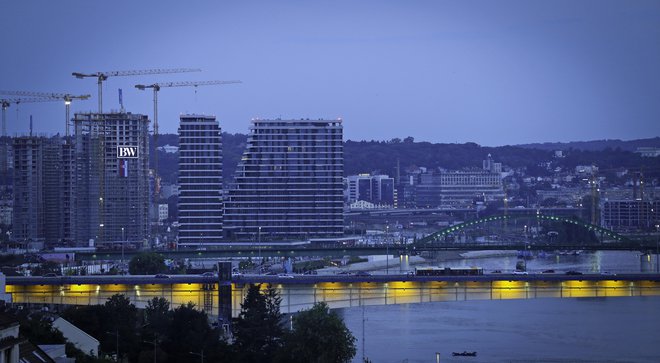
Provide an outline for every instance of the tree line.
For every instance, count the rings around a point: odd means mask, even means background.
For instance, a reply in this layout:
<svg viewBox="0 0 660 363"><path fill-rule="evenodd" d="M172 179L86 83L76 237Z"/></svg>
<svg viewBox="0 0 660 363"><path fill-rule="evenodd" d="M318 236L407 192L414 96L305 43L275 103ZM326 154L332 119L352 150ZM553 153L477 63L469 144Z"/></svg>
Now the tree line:
<svg viewBox="0 0 660 363"><path fill-rule="evenodd" d="M490 153L494 160L512 168L523 168L531 176L545 176L550 172L539 165L549 161L553 161L553 167L560 167L564 170L572 170L578 165L588 165L595 164L605 171L617 168L629 168L638 169L644 165L647 176L655 178L660 177L660 158L644 158L639 154L621 147L612 147L605 143L601 149L591 149L571 148L572 143L556 149L532 145L524 146L509 146L489 147L481 146L475 143L443 143L415 142L411 136L402 139L396 138L386 141L354 141L348 140L344 142L344 174L349 175L375 171L395 176L398 161L401 175L405 175L405 170L419 165L430 169L441 168L456 170L468 167L481 168L483 161ZM247 135L223 133L223 177L226 183L230 182L247 142ZM178 167L178 154L167 154L159 152L159 171L165 181L175 183ZM159 145L178 145L178 136L173 134L159 136ZM565 158L553 158L553 150L563 149Z"/></svg>
<svg viewBox="0 0 660 363"><path fill-rule="evenodd" d="M76 358L76 362L89 363L102 363L114 361L143 363L152 362L253 362L294 363L301 362L334 363L349 362L356 353L355 338L339 316L324 303L317 303L311 308L287 317L280 312L281 298L272 286L250 285L241 308L240 314L231 326L231 335L227 336L219 324L209 324L209 316L190 303L171 309L170 302L163 298L154 298L148 302L145 309L137 309L126 296L119 294L111 296L104 305L77 306L68 308L61 316L100 341L100 354L96 357L76 349L71 344L67 344L67 353ZM35 344L64 344L66 340L59 331L53 328L47 315L42 313L28 314L21 310L13 310L14 314L21 317L21 333Z"/></svg>

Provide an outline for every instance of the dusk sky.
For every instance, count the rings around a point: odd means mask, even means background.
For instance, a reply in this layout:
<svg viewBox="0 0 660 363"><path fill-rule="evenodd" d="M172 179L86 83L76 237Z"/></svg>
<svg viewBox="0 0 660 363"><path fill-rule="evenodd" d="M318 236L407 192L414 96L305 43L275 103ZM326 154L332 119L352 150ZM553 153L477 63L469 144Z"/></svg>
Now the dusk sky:
<svg viewBox="0 0 660 363"><path fill-rule="evenodd" d="M134 85L168 81L241 80L243 84L189 88L164 88L159 94L160 133L176 133L179 113L216 114L224 131L247 133L251 118L344 118L344 140L383 140L413 136L416 140L447 143L474 142L488 146L537 142L643 138L660 136L660 1L204 1L41 1L9 0L0 6L0 90L14 90L92 94L91 100L74 103L73 112L97 110L97 89L95 79L76 80L70 73L188 67L204 69L199 73L109 78L104 85L104 110L118 109L117 88L123 88L125 109L153 116L152 92L135 90ZM34 116L36 133L64 133L64 104L57 103L11 105L7 112L9 134L27 133L30 113Z"/></svg>

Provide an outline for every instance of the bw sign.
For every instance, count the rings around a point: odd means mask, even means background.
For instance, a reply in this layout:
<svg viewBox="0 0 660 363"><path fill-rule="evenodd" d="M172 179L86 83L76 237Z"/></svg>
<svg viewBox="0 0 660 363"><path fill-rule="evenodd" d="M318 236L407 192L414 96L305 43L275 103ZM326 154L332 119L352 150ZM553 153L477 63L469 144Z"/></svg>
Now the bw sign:
<svg viewBox="0 0 660 363"><path fill-rule="evenodd" d="M123 158L121 159L130 158L138 158L138 147L134 146L117 146L117 158Z"/></svg>

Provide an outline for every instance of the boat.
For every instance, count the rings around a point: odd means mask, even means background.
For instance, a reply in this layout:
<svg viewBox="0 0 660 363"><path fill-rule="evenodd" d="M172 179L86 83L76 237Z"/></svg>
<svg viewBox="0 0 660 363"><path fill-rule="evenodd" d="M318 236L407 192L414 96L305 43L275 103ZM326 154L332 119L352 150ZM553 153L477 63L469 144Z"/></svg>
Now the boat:
<svg viewBox="0 0 660 363"><path fill-rule="evenodd" d="M476 351L470 352L464 351L462 352L452 352L452 356L462 356L475 357L477 356L477 352Z"/></svg>

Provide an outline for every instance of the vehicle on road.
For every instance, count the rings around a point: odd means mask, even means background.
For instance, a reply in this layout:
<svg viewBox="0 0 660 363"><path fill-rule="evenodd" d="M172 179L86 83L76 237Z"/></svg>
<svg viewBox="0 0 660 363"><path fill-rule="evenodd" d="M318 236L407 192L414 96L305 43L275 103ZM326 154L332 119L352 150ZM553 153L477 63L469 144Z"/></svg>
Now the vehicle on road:
<svg viewBox="0 0 660 363"><path fill-rule="evenodd" d="M215 272L205 272L201 274L201 276L208 277L214 277L216 276ZM234 275L233 273L232 275Z"/></svg>
<svg viewBox="0 0 660 363"><path fill-rule="evenodd" d="M472 352L463 351L465 352L452 352L452 356L461 356L474 357L478 356L476 351Z"/></svg>
<svg viewBox="0 0 660 363"><path fill-rule="evenodd" d="M495 273L499 274L503 272L500 270L494 270L492 271L491 272L491 273Z"/></svg>
<svg viewBox="0 0 660 363"><path fill-rule="evenodd" d="M165 274L157 274L156 273L155 278L169 278L169 276Z"/></svg>
<svg viewBox="0 0 660 363"><path fill-rule="evenodd" d="M513 271L513 274L516 275L528 275L528 272L526 271L522 271L517 270Z"/></svg>
<svg viewBox="0 0 660 363"><path fill-rule="evenodd" d="M443 268L435 267L423 267L421 268L415 268L415 275L418 276L470 276L483 275L483 269L475 267L473 268L451 268L447 267Z"/></svg>
<svg viewBox="0 0 660 363"><path fill-rule="evenodd" d="M364 271L359 271L355 273L355 276L364 277L372 276L372 274L368 272Z"/></svg>
<svg viewBox="0 0 660 363"><path fill-rule="evenodd" d="M551 269L547 269L549 270L545 270L541 273L546 274L555 273L555 270Z"/></svg>
<svg viewBox="0 0 660 363"><path fill-rule="evenodd" d="M277 276L278 278L282 278L293 279L294 277L294 276L287 274L285 274L281 273L283 274L278 274Z"/></svg>
<svg viewBox="0 0 660 363"><path fill-rule="evenodd" d="M582 275L582 272L571 270L572 271L568 271L564 274L569 275Z"/></svg>

